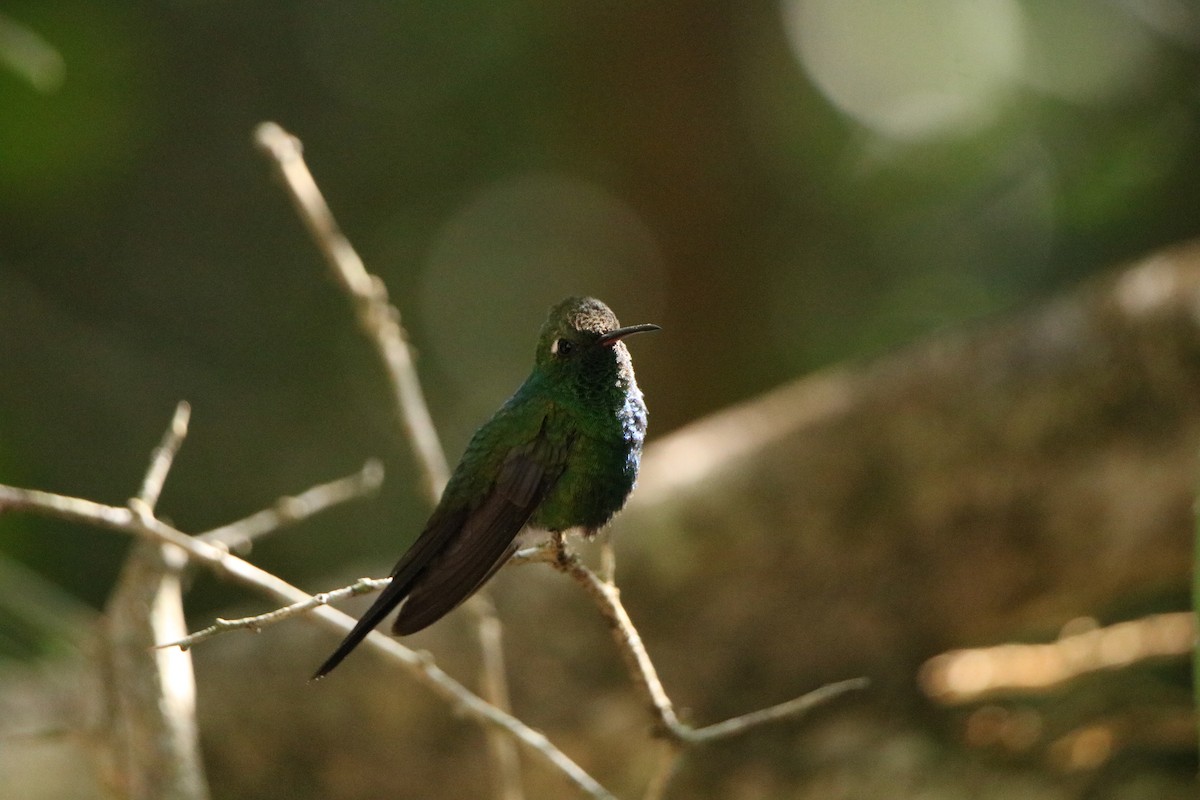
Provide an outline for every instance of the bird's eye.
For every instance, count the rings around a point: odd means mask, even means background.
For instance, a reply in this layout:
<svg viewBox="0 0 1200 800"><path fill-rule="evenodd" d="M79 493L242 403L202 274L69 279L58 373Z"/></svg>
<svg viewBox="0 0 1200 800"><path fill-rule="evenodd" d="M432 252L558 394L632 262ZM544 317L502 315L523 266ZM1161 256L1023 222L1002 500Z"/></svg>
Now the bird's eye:
<svg viewBox="0 0 1200 800"><path fill-rule="evenodd" d="M554 354L560 357L565 357L570 355L574 348L574 344L570 341L564 338L560 338L554 342L551 351Z"/></svg>

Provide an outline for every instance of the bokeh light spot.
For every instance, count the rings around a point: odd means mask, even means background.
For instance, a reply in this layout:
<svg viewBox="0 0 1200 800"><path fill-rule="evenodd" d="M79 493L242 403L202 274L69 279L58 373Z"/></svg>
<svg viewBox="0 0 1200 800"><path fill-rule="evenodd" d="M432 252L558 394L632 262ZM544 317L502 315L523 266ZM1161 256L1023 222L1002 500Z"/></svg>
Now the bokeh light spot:
<svg viewBox="0 0 1200 800"><path fill-rule="evenodd" d="M948 0L913 0L904 4L837 0L783 0L782 9L786 33L796 55L814 83L835 106L879 135L908 141L973 132L995 119L1022 63L1022 18L1020 6L1010 0L981 0L967 4Z"/></svg>

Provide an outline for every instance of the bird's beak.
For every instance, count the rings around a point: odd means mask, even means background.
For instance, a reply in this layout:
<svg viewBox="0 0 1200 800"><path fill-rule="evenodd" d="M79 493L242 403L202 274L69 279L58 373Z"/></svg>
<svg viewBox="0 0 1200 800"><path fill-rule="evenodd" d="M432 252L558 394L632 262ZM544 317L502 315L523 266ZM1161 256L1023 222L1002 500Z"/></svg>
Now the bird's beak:
<svg viewBox="0 0 1200 800"><path fill-rule="evenodd" d="M597 342L603 346L611 346L625 337L638 333L660 330L660 326L648 323L619 328L602 335Z"/></svg>

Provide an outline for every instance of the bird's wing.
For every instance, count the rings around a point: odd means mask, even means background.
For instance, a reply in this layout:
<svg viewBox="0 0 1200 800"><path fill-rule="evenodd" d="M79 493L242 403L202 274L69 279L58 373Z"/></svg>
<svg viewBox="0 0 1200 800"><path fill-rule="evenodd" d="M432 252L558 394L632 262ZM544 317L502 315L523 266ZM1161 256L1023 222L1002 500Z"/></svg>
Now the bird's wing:
<svg viewBox="0 0 1200 800"><path fill-rule="evenodd" d="M322 678L340 664L349 654L411 591L414 578L435 558L439 548L453 532L461 528L468 515L468 508L445 509L440 505L422 533L397 564L392 572L392 579L335 650L312 676L313 681Z"/></svg>
<svg viewBox="0 0 1200 800"><path fill-rule="evenodd" d="M533 439L510 450L500 468L496 481L485 488L481 501L471 504L448 502L453 492L454 479L419 537L392 570L392 580L333 653L313 675L318 680L337 666L403 599L410 598L395 621L394 632L401 634L412 633L429 625L464 601L510 557L516 536L561 473L571 442L553 446L546 436L546 421L544 417Z"/></svg>
<svg viewBox="0 0 1200 800"><path fill-rule="evenodd" d="M473 508L459 527L457 534L447 537L446 544L415 579L412 589L393 626L394 633L405 635L418 631L439 619L469 597L505 563L515 550L516 537L562 471L569 442L553 445L545 437L544 426L534 440L510 451L502 465L497 479L481 502Z"/></svg>

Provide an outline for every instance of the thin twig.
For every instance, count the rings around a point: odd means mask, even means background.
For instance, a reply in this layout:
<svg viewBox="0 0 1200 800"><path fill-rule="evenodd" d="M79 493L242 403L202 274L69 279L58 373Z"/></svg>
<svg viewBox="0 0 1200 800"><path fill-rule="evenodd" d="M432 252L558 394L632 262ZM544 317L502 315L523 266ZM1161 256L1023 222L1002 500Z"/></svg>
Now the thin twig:
<svg viewBox="0 0 1200 800"><path fill-rule="evenodd" d="M849 691L865 688L868 683L864 677L827 685L787 702L698 729L682 726L683 738L664 741L654 770L643 794L642 800L662 800L686 752L692 747L733 737L750 731L763 724L798 717L815 707Z"/></svg>
<svg viewBox="0 0 1200 800"><path fill-rule="evenodd" d="M689 728L679 721L671 701L663 687L643 642L619 598L619 590L615 585L606 583L583 563L579 557L565 546L561 537L554 537L551 542L549 563L558 570L573 578L593 600L598 610L608 623L614 640L638 691L650 709L656 721L656 733L669 739L683 740Z"/></svg>
<svg viewBox="0 0 1200 800"><path fill-rule="evenodd" d="M608 623L615 643L633 679L635 687L642 696L655 719L656 733L681 745L693 745L711 742L741 734L767 723L800 717L814 707L850 691L865 688L869 682L863 677L826 685L789 701L701 728L695 728L680 721L640 637L621 601L618 587L605 582L582 562L578 555L567 548L561 537L552 537L548 542L520 550L514 555L512 563L519 565L540 562L548 563L575 580L593 600L601 614Z"/></svg>
<svg viewBox="0 0 1200 800"><path fill-rule="evenodd" d="M100 504L93 501L36 490L0 485L0 511L26 511L139 536L177 547L187 553L191 560L273 599L288 604L309 600L308 594L277 577L235 556L222 547L192 537L157 519L137 515L131 509ZM589 797L612 800L613 796L542 734L530 728L518 719L497 709L446 674L426 657L379 633L373 633L364 641L368 647L405 666L414 677L467 716L488 726L500 728L519 741L528 752L560 773L574 786ZM327 605L313 607L309 615L325 627L344 635L353 627L355 619Z"/></svg>
<svg viewBox="0 0 1200 800"><path fill-rule="evenodd" d="M661 733L667 733L666 738L688 744L708 743L742 734L764 724L800 717L813 708L848 692L867 688L870 682L865 678L856 678L828 684L791 700L720 722L698 728L680 722L640 638L619 598L619 590L605 583L579 560L578 555L567 550L560 551L550 541L517 551L508 566L521 566L534 563L549 563L581 583L592 598L602 604L601 613L609 623L624 661L635 666L631 671L637 688L648 702ZM351 596L365 594L380 590L390 582L390 578L378 579L363 578L351 585L312 596L303 601L259 615L235 620L217 619L214 624L178 641L165 643L161 647L179 646L185 648L231 630L246 629L257 630L304 613L317 607Z"/></svg>
<svg viewBox="0 0 1200 800"><path fill-rule="evenodd" d="M185 650L225 632L236 630L249 630L256 633L266 627L300 615L317 607L350 597L382 590L391 582L391 578L376 579L368 578L361 578L353 584L333 591L318 593L303 601L284 606L263 614L235 619L216 618L214 624L173 641L163 642L156 645L159 649L175 647Z"/></svg>
<svg viewBox="0 0 1200 800"><path fill-rule="evenodd" d="M173 418L158 447L153 451L150 464L138 493L130 502L141 507L141 513L153 513L172 465L182 443L186 437L190 418L190 405L185 401L180 401L177 405Z"/></svg>
<svg viewBox="0 0 1200 800"><path fill-rule="evenodd" d="M271 507L234 522L197 535L197 539L237 550L257 538L303 520L332 506L368 495L378 490L383 480L383 466L378 460L372 459L367 461L359 472L313 487L298 495L282 497Z"/></svg>
<svg viewBox="0 0 1200 800"><path fill-rule="evenodd" d="M389 303L386 288L381 280L367 272L362 260L342 232L303 158L300 141L275 123L266 121L255 129L255 140L260 150L270 157L300 217L339 283L353 300L359 325L372 341L384 363L395 395L395 406L422 468L427 495L433 503L437 503L448 476L448 467L442 447L424 399L412 354L406 342L398 310Z"/></svg>
<svg viewBox="0 0 1200 800"><path fill-rule="evenodd" d="M687 736L687 741L692 744L703 744L734 737L748 732L762 725L801 717L812 709L846 693L867 688L869 684L868 679L861 677L827 684L789 701L697 729L691 729Z"/></svg>

